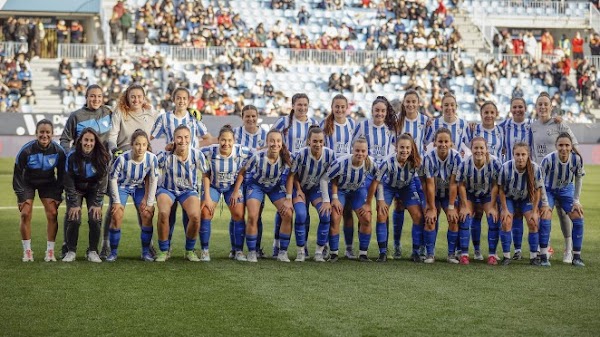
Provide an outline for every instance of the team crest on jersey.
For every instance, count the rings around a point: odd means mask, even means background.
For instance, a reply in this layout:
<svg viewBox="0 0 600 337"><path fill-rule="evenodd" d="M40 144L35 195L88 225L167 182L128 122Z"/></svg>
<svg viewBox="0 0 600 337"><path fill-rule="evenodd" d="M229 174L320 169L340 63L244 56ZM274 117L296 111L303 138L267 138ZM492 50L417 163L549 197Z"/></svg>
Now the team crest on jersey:
<svg viewBox="0 0 600 337"><path fill-rule="evenodd" d="M54 165L56 161L56 159L54 158L48 158L48 162L50 165Z"/></svg>

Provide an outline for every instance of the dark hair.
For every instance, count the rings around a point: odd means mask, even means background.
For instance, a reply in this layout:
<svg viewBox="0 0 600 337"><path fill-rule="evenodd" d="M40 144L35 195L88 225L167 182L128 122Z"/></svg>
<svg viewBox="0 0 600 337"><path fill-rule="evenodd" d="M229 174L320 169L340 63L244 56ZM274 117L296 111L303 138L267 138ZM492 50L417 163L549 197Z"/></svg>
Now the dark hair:
<svg viewBox="0 0 600 337"><path fill-rule="evenodd" d="M412 164L413 168L417 168L420 167L421 163L421 159L415 142L413 136L409 133L405 133L401 135L397 138L396 145L397 147L399 143L402 140L406 140L410 141L411 145L411 154L407 160L409 162Z"/></svg>
<svg viewBox="0 0 600 337"><path fill-rule="evenodd" d="M94 89L98 89L102 92L103 92L102 88L98 85L96 84L92 84L87 87L85 93L85 95L86 99L90 91Z"/></svg>
<svg viewBox="0 0 600 337"><path fill-rule="evenodd" d="M545 97L551 100L551 97L549 93L544 91L542 92L540 92L540 93L536 99L536 105L537 103L537 102L540 98Z"/></svg>
<svg viewBox="0 0 600 337"><path fill-rule="evenodd" d="M415 90L411 89L405 93L404 98L401 104L400 105L400 112L398 116L398 121L397 125L398 125L397 129L399 133L403 131L406 117L406 110L404 106L404 102L405 102L407 96L411 95L415 95L417 98L417 102L420 102L420 98L418 93Z"/></svg>
<svg viewBox="0 0 600 337"><path fill-rule="evenodd" d="M174 89L171 94L171 99L174 100L175 96L179 91L183 91L187 93L189 99L191 97L191 93L190 92L187 88L183 87L178 87Z"/></svg>
<svg viewBox="0 0 600 337"><path fill-rule="evenodd" d="M313 134L320 134L324 133L323 129L322 129L317 125L311 125L308 130L307 137L307 143L309 142L310 138Z"/></svg>
<svg viewBox="0 0 600 337"><path fill-rule="evenodd" d="M229 124L227 124L220 128L218 135L218 138L220 138L223 133L230 132L233 136L234 132L232 126Z"/></svg>
<svg viewBox="0 0 600 337"><path fill-rule="evenodd" d="M376 104L381 103L383 103L386 107L386 116L384 120L384 124L388 127L389 130L395 134L397 134L398 130L398 125L396 121L395 111L390 103L385 96L377 96L375 100L374 100L372 104L372 109Z"/></svg>
<svg viewBox="0 0 600 337"><path fill-rule="evenodd" d="M522 97L513 97L510 102L510 106L512 109L512 105L514 101L518 101L518 100L522 101L524 106L527 106L527 104L524 98Z"/></svg>
<svg viewBox="0 0 600 337"><path fill-rule="evenodd" d="M356 143L363 143L367 145L367 150L368 148L368 143L367 139L363 136L359 136L352 144L353 149ZM365 161L365 168L368 170L370 170L373 165L373 164L371 161L369 156L367 154Z"/></svg>
<svg viewBox="0 0 600 337"><path fill-rule="evenodd" d="M517 148L526 148L528 155L526 166L526 174L528 193L529 198L532 203L535 192L535 175L531 158L530 151L530 147L528 143L524 142L518 142L513 145L512 151L514 156L514 150Z"/></svg>
<svg viewBox="0 0 600 337"><path fill-rule="evenodd" d="M191 135L191 131L189 127L185 124L179 124L181 125L177 126L173 132L173 136L180 130L187 130ZM177 145L174 141L173 146L172 153L175 153L176 151Z"/></svg>
<svg viewBox="0 0 600 337"><path fill-rule="evenodd" d="M253 110L257 112L258 115L258 109L253 105L246 105L242 108L241 112L241 116L243 117L245 112L248 111Z"/></svg>
<svg viewBox="0 0 600 337"><path fill-rule="evenodd" d="M448 134L452 142L452 134L450 130L448 128L444 127L441 127L435 132L434 137L434 143L437 139L438 135L443 133Z"/></svg>
<svg viewBox="0 0 600 337"><path fill-rule="evenodd" d="M498 115L498 109L495 103L491 101L486 101L481 105L480 110L480 115L481 113L485 107L489 105L493 106L496 112L496 115Z"/></svg>
<svg viewBox="0 0 600 337"><path fill-rule="evenodd" d="M131 137L130 142L131 146L133 146L133 144L137 138L141 136L145 138L146 138L148 144L147 147L147 151L152 151L150 140L147 133L144 130L140 129L136 129L133 133Z"/></svg>
<svg viewBox="0 0 600 337"><path fill-rule="evenodd" d="M332 99L331 106L332 110L330 114L326 117L324 122L323 129L325 135L329 136L333 134L334 128L334 121L335 117L333 111L333 104L335 100L344 100L348 105L348 101L346 97L342 94L336 94Z"/></svg>
<svg viewBox="0 0 600 337"><path fill-rule="evenodd" d="M279 153L280 156L283 162L290 167L291 167L292 163L291 156L289 151L284 143L282 141L282 147ZM271 129L266 136L266 140L272 134L276 133L280 135L283 140L283 134L280 130Z"/></svg>
<svg viewBox="0 0 600 337"><path fill-rule="evenodd" d="M454 100L455 104L457 104L457 100L456 98L451 92L447 91L448 92L445 92L442 98L442 103L444 99L448 98L452 98Z"/></svg>
<svg viewBox="0 0 600 337"><path fill-rule="evenodd" d="M293 106L292 108L289 115L289 121L288 126L283 129L282 134L283 136L287 136L290 127L292 126L294 113L295 112ZM297 93L292 96L292 107L298 99L304 98L308 100L306 101L310 101L308 97L305 93Z"/></svg>
<svg viewBox="0 0 600 337"><path fill-rule="evenodd" d="M88 127L82 130L75 142L75 153L73 154L78 171L81 174L85 174L84 162L85 162L82 145L83 136L88 133L92 134L95 140L94 148L90 156L91 162L99 177L103 177L107 172L110 159L110 155L100 139L97 133L93 128Z"/></svg>
<svg viewBox="0 0 600 337"><path fill-rule="evenodd" d="M42 125L50 125L50 126L53 131L53 126L52 122L48 119L42 119L36 123L36 134L38 130L38 128Z"/></svg>
<svg viewBox="0 0 600 337"><path fill-rule="evenodd" d="M583 159L581 155L574 145L573 144L573 140L570 134L566 132L561 132L556 139L555 144L555 145L557 144L559 139L564 138L568 138L572 145L572 152L579 156L581 159L583 164Z"/></svg>
<svg viewBox="0 0 600 337"><path fill-rule="evenodd" d="M136 90L141 90L145 99L146 95L144 88L138 84L133 84L128 87L120 96L118 100L117 107L120 112L123 116L123 120L127 120L128 115L131 108L129 104L129 100L128 97L131 91ZM145 100L142 105L142 109L150 109L151 107Z"/></svg>

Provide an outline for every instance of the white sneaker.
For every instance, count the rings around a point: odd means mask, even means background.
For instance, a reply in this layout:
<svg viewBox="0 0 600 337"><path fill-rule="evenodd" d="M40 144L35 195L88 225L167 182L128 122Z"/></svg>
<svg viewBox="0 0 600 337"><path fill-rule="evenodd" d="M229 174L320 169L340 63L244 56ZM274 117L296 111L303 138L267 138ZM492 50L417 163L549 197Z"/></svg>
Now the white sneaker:
<svg viewBox="0 0 600 337"><path fill-rule="evenodd" d="M200 261L205 262L210 262L211 260L210 256L209 251L208 249L203 249L201 252Z"/></svg>
<svg viewBox="0 0 600 337"><path fill-rule="evenodd" d="M22 261L25 262L32 262L34 261L33 257L33 253L32 250L28 249L23 252L23 256Z"/></svg>
<svg viewBox="0 0 600 337"><path fill-rule="evenodd" d="M258 262L258 258L257 253L256 251L250 251L247 256L246 261L249 262L255 263Z"/></svg>
<svg viewBox="0 0 600 337"><path fill-rule="evenodd" d="M76 253L72 251L69 251L65 256L62 260L62 262L72 262L76 260Z"/></svg>
<svg viewBox="0 0 600 337"><path fill-rule="evenodd" d="M474 254L474 260L483 261L484 259L484 258L480 251L475 251Z"/></svg>
<svg viewBox="0 0 600 337"><path fill-rule="evenodd" d="M573 255L571 251L565 251L563 257L563 263L570 264L572 264L573 260Z"/></svg>
<svg viewBox="0 0 600 337"><path fill-rule="evenodd" d="M247 258L242 251L236 251L235 256L235 260L238 261L246 262L247 260Z"/></svg>
<svg viewBox="0 0 600 337"><path fill-rule="evenodd" d="M89 262L98 263L102 263L102 261L97 252L95 251L91 251L87 253L87 259Z"/></svg>
<svg viewBox="0 0 600 337"><path fill-rule="evenodd" d="M356 260L357 258L353 251L354 250L346 250L345 253L345 257L351 260Z"/></svg>
<svg viewBox="0 0 600 337"><path fill-rule="evenodd" d="M429 255L425 258L424 263L429 264L431 264L435 262L435 259L433 255Z"/></svg>
<svg viewBox="0 0 600 337"><path fill-rule="evenodd" d="M304 250L302 248L302 251L299 251L295 260L295 262L305 262L306 258Z"/></svg>
<svg viewBox="0 0 600 337"><path fill-rule="evenodd" d="M290 262L289 258L288 257L287 251L280 251L278 254L277 259L278 261L283 262Z"/></svg>
<svg viewBox="0 0 600 337"><path fill-rule="evenodd" d="M317 262L326 262L325 257L324 259L323 253L316 252L314 256L314 261Z"/></svg>
<svg viewBox="0 0 600 337"><path fill-rule="evenodd" d="M57 261L54 254L54 250L47 250L45 256L44 261L47 262L55 262Z"/></svg>

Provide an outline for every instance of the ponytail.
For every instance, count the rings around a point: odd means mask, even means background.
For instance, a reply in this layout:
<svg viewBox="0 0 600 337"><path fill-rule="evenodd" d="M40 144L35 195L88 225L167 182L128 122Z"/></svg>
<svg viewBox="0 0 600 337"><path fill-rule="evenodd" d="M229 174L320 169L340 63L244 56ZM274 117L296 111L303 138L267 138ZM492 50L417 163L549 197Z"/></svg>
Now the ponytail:
<svg viewBox="0 0 600 337"><path fill-rule="evenodd" d="M146 138L147 144L147 151L152 152L152 150L149 138L147 134L144 130L140 129L136 129L133 133L130 139L130 143L132 147L135 140L136 139L141 136L145 138Z"/></svg>
<svg viewBox="0 0 600 337"><path fill-rule="evenodd" d="M372 108L378 103L383 103L386 107L386 116L384 122L388 129L395 134L399 133L399 128L395 114L395 111L393 107L390 103L385 96L377 96L375 100L374 100L372 104Z"/></svg>
<svg viewBox="0 0 600 337"><path fill-rule="evenodd" d="M572 145L572 152L579 156L583 165L583 158L580 153L573 144L573 141L571 135L567 132L561 132L558 136L556 140L555 144L557 143L559 139L564 138L568 138Z"/></svg>
<svg viewBox="0 0 600 337"><path fill-rule="evenodd" d="M289 167L293 166L292 165L292 162L290 153L285 144L282 141L282 147L280 151L279 150L279 155L281 158L283 163ZM266 136L266 140L272 134L276 133L280 135L283 140L283 136L282 132L274 129L271 129Z"/></svg>
<svg viewBox="0 0 600 337"><path fill-rule="evenodd" d="M524 142L518 142L514 145L512 150L514 155L514 150L517 148L526 148L528 155L526 166L526 175L528 192L529 200L533 202L535 191L535 174L530 154L530 148L528 144Z"/></svg>

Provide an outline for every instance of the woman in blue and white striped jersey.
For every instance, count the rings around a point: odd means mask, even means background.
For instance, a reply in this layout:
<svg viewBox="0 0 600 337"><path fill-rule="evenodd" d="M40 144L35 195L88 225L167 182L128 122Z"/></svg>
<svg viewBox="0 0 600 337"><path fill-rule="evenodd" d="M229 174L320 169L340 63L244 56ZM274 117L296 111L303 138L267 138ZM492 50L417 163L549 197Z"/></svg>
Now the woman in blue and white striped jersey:
<svg viewBox="0 0 600 337"><path fill-rule="evenodd" d="M203 205L201 216L200 237L202 250L201 260L210 261L209 244L211 232L211 224L217 204L223 195L231 215L229 226L230 240L235 259L239 261L247 260L243 253L243 247L245 230L244 211L244 198L242 193L233 194L233 189L238 173L244 165L251 153L249 148L234 143L234 132L230 125L225 125L220 130L218 136L219 144L201 148L208 164L208 169L203 176L202 199Z"/></svg>
<svg viewBox="0 0 600 337"><path fill-rule="evenodd" d="M150 152L151 148L148 136L145 131L138 129L131 135L131 149L118 156L112 166L110 174L110 187L112 203L112 217L110 225L109 234L111 252L106 259L107 263L116 261L118 248L121 236L121 228L124 215L125 206L129 197L132 197L137 211L139 215L138 220L140 220L142 252L141 258L145 261L155 261L150 252L150 245L153 233L153 227L152 223L158 178L158 161L156 155Z"/></svg>
<svg viewBox="0 0 600 337"><path fill-rule="evenodd" d="M206 160L201 151L190 146L192 135L190 129L184 123L174 130L174 142L172 151L161 151L157 156L159 166L163 171L157 192L158 222L158 234L160 251L155 258L156 262L163 262L167 260L170 246L169 233L169 218L172 206L175 202L179 203L187 214L189 218L186 231L185 258L192 262L200 261L194 250L200 224L201 205L197 190L198 181L197 170L204 174L208 169Z"/></svg>

